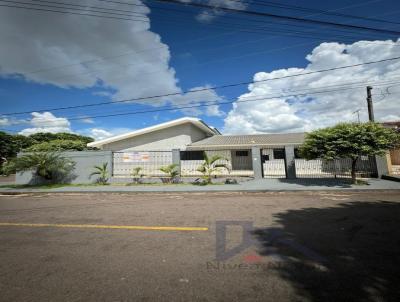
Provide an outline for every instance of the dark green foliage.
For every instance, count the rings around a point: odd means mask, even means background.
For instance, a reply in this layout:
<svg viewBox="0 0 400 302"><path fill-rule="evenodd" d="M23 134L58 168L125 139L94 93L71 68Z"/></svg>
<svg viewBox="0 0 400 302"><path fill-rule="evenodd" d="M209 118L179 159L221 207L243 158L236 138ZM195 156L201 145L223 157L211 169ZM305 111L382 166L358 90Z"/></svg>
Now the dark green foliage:
<svg viewBox="0 0 400 302"><path fill-rule="evenodd" d="M0 164L5 161L5 159L16 157L17 154L20 150L29 146L32 144L32 140L28 137L21 135L12 135L8 134L5 132L0 131Z"/></svg>
<svg viewBox="0 0 400 302"><path fill-rule="evenodd" d="M26 149L25 150L25 151L30 152L36 152L57 151L81 151L93 149L94 148L88 148L86 144L88 144L86 142L78 140L64 140L56 139L58 140L54 140L33 145Z"/></svg>
<svg viewBox="0 0 400 302"><path fill-rule="evenodd" d="M33 144L38 144L43 142L47 142L55 140L69 140L82 141L86 143L89 143L94 141L94 139L90 137L69 133L37 133L29 136L30 140L31 138L33 142Z"/></svg>
<svg viewBox="0 0 400 302"><path fill-rule="evenodd" d="M59 151L73 150L77 151L90 150L94 150L98 148L91 148L87 147L87 143L93 142L93 138L69 133L37 133L29 136L17 135L11 135L4 132L0 131L0 166L7 159L14 158L19 152L24 151L36 152Z"/></svg>
<svg viewBox="0 0 400 302"><path fill-rule="evenodd" d="M317 130L307 134L304 144L300 147L299 151L302 156L307 159L312 159L321 158L327 160L331 160L341 158L350 158L352 161L352 177L354 183L355 181L355 169L357 159L362 155L366 156L383 155L390 149L394 148L400 144L400 135L391 129L385 128L379 124L375 123L342 123L335 126Z"/></svg>
<svg viewBox="0 0 400 302"><path fill-rule="evenodd" d="M15 159L8 164L14 165L16 171L28 171L33 170L35 175L45 180L50 181L59 182L66 178L74 169L75 163L71 160L66 158L55 152L36 152L24 155Z"/></svg>

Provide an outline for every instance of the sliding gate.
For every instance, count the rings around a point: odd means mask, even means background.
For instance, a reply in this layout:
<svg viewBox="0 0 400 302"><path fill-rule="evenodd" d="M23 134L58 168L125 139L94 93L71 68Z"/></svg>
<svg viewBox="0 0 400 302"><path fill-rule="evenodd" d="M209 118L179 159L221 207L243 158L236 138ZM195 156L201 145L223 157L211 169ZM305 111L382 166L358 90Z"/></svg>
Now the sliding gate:
<svg viewBox="0 0 400 302"><path fill-rule="evenodd" d="M277 149L261 149L261 155L263 171L264 178L286 178L285 159L285 151L282 147Z"/></svg>

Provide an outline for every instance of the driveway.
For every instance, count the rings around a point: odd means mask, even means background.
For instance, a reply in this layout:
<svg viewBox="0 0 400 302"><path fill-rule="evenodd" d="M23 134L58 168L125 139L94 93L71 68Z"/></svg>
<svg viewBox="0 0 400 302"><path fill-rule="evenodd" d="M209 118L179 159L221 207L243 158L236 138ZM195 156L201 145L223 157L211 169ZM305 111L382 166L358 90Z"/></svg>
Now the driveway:
<svg viewBox="0 0 400 302"><path fill-rule="evenodd" d="M354 192L345 191L325 192L225 193L93 194L31 194L0 196L0 285L1 301L396 301L400 296L398 267L400 267L400 191Z"/></svg>

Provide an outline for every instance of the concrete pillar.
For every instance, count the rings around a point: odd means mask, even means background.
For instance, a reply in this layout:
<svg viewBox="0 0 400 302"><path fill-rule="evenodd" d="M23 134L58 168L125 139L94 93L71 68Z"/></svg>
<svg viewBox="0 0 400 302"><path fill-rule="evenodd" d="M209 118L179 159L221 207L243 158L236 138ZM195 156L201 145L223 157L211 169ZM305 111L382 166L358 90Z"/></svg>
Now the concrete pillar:
<svg viewBox="0 0 400 302"><path fill-rule="evenodd" d="M386 158L388 166L388 174L392 174L393 173L392 160L391 156L391 152L389 152L386 154Z"/></svg>
<svg viewBox="0 0 400 302"><path fill-rule="evenodd" d="M172 163L177 165L177 168L179 172L179 176L181 174L181 170L180 155L180 149L172 149Z"/></svg>
<svg viewBox="0 0 400 302"><path fill-rule="evenodd" d="M252 158L252 163L254 174L254 178L257 179L262 179L263 177L263 168L261 156L261 151L260 147L253 146L251 150Z"/></svg>
<svg viewBox="0 0 400 302"><path fill-rule="evenodd" d="M285 162L286 178L291 179L297 178L296 177L295 160L294 147L295 146L285 146Z"/></svg>
<svg viewBox="0 0 400 302"><path fill-rule="evenodd" d="M381 156L375 156L376 165L377 173L378 178L379 178L383 175L385 175L389 174L389 161L387 156L385 155ZM389 158L390 160L390 157Z"/></svg>

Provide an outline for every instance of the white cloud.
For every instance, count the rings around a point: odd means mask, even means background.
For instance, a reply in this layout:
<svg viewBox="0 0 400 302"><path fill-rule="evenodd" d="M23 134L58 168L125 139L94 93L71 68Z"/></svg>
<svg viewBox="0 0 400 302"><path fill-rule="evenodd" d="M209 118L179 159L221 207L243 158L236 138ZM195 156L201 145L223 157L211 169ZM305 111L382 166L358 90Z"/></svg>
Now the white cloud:
<svg viewBox="0 0 400 302"><path fill-rule="evenodd" d="M26 135L30 135L35 133L44 132L56 133L63 132L72 132L68 119L54 116L51 112L46 112L42 113L34 112L30 114L33 116L29 122L29 124L34 127L24 129L19 132L19 134Z"/></svg>
<svg viewBox="0 0 400 302"><path fill-rule="evenodd" d="M6 126L10 125L10 120L7 118L0 118L0 126Z"/></svg>
<svg viewBox="0 0 400 302"><path fill-rule="evenodd" d="M0 47L0 76L7 77L14 77L18 75L28 81L44 84L50 84L64 88L86 88L95 87L99 89L96 95L109 97L113 100L130 99L172 93L182 93L175 74L175 70L169 66L170 54L168 46L162 42L159 35L151 31L148 15L150 11L146 6L129 6L130 11L141 14L132 18L143 20L130 22L126 21L64 14L49 13L3 7L0 11L0 34L3 38ZM153 106L158 106L166 104L185 101L189 104L193 102L192 94L173 97L168 97L140 101ZM82 0L79 5L88 6L102 6L112 8L121 9L120 5L111 3L101 4L94 0ZM140 0L134 0L130 3L144 5Z"/></svg>
<svg viewBox="0 0 400 302"><path fill-rule="evenodd" d="M80 122L88 124L94 124L95 122L93 119L89 118L84 118L80 120Z"/></svg>
<svg viewBox="0 0 400 302"><path fill-rule="evenodd" d="M18 119L14 117L0 117L0 126L9 126L13 125L29 123L29 121L25 119Z"/></svg>
<svg viewBox="0 0 400 302"><path fill-rule="evenodd" d="M93 128L89 129L86 129L79 132L83 135L87 135L92 137L96 140L100 140L108 138L117 135L125 133L132 131L132 129L124 128L119 128L107 129L107 130L99 128Z"/></svg>
<svg viewBox="0 0 400 302"><path fill-rule="evenodd" d="M219 16L224 14L224 12L218 9L222 7L226 8L242 10L246 8L247 7L247 3L237 0L208 0L206 3L214 8L213 10L202 10L196 17L196 18L199 22L208 23L212 22L215 19ZM186 2L192 2L190 1L183 1Z"/></svg>
<svg viewBox="0 0 400 302"><path fill-rule="evenodd" d="M113 94L111 92L107 91L98 91L91 93L96 96L109 97L111 97Z"/></svg>
<svg viewBox="0 0 400 302"><path fill-rule="evenodd" d="M110 132L103 129L100 129L94 128L90 130L90 136L96 139L97 140L101 140L112 136L114 135Z"/></svg>
<svg viewBox="0 0 400 302"><path fill-rule="evenodd" d="M225 113L224 112L220 110L219 106L215 105L212 105L207 107L206 114L209 116L213 116L220 117L225 115Z"/></svg>
<svg viewBox="0 0 400 302"><path fill-rule="evenodd" d="M210 110L206 107L198 107L199 104L202 103L212 104L223 99L213 90L203 90L211 87L207 85L205 86L194 87L188 91L192 91L181 95L172 96L171 101L175 106L181 107L185 107L196 106L192 108L188 108L180 109L184 114L195 116L199 115L203 113L203 109L205 108L205 115L214 115L212 110ZM214 111L219 109L218 105L213 105Z"/></svg>
<svg viewBox="0 0 400 302"><path fill-rule="evenodd" d="M316 91L337 89L333 84L350 84L358 81L360 88L356 90L345 90L323 94L311 94L294 97L280 97L250 102L235 102L232 109L224 120L224 133L262 133L307 131L313 129L327 126L344 121L356 121L357 116L352 112L361 108L360 115L361 120L367 120L366 96L365 87L369 81L392 81L400 79L400 60L381 63L365 65L358 67L277 80L260 82L249 85L249 92L240 96L238 100L260 99L266 97L295 94L292 92L312 90ZM260 81L318 70L384 59L398 56L400 48L400 40L394 42L390 41L383 41L369 42L361 41L348 45L336 43L322 43L311 52L306 58L310 63L304 68L294 68L275 70L271 72L259 72L254 75L254 81ZM384 88L391 85L382 86L382 90L377 85L372 84L374 88L374 102L375 116L377 120L400 120L400 101L399 97L400 89L396 86L390 88L388 93Z"/></svg>

